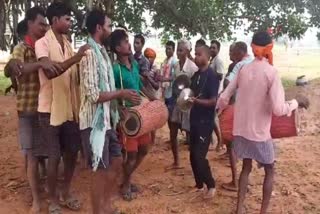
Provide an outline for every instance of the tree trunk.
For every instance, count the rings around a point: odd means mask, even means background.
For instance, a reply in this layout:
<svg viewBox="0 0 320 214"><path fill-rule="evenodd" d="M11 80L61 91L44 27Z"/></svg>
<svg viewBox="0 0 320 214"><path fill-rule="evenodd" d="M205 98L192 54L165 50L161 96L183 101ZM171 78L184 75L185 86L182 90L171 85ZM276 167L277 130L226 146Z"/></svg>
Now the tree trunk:
<svg viewBox="0 0 320 214"><path fill-rule="evenodd" d="M87 0L86 5L87 10L90 10L88 11L92 10L93 6L94 0Z"/></svg>
<svg viewBox="0 0 320 214"><path fill-rule="evenodd" d="M19 8L18 10L19 4L17 1L12 1L11 5L12 9L11 12L12 10L12 32L11 32L13 36L13 44L11 45L15 46L17 44L18 40L18 36L16 32L17 31L18 19L18 17L19 13L18 15Z"/></svg>
<svg viewBox="0 0 320 214"><path fill-rule="evenodd" d="M7 50L5 38L6 24L6 16L5 7L5 3L4 1L6 0L0 0L0 20L3 20L1 21L0 22L0 50L2 50L6 51Z"/></svg>
<svg viewBox="0 0 320 214"><path fill-rule="evenodd" d="M109 16L107 17L113 18L114 14L115 7L115 3L114 0L104 0L104 3L107 15Z"/></svg>

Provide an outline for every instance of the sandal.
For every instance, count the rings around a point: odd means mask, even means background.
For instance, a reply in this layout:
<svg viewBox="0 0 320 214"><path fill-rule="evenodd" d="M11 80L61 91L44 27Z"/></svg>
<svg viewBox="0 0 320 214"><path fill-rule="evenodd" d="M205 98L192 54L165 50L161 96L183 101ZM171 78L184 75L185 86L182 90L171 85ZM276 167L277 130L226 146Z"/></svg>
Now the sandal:
<svg viewBox="0 0 320 214"><path fill-rule="evenodd" d="M61 205L73 211L79 211L81 207L81 204L79 200L71 196L69 196L65 201L61 196L60 199L60 205Z"/></svg>
<svg viewBox="0 0 320 214"><path fill-rule="evenodd" d="M31 208L29 211L29 214L41 214L41 210L39 209L40 210L35 210Z"/></svg>
<svg viewBox="0 0 320 214"><path fill-rule="evenodd" d="M173 164L174 165L171 165L165 168L165 171L175 170L184 169L184 167L183 166L179 166L178 164L178 166Z"/></svg>
<svg viewBox="0 0 320 214"><path fill-rule="evenodd" d="M48 211L49 214L62 214L62 212L61 207L57 204L49 204Z"/></svg>
<svg viewBox="0 0 320 214"><path fill-rule="evenodd" d="M127 192L122 193L122 196L124 200L129 202L137 198L137 196L132 192L131 191L130 189L126 191Z"/></svg>
<svg viewBox="0 0 320 214"><path fill-rule="evenodd" d="M130 184L130 191L134 193L136 193L140 192L140 188L138 188L138 186L134 184ZM123 189L123 186L125 185L121 184L120 187L120 189Z"/></svg>
<svg viewBox="0 0 320 214"><path fill-rule="evenodd" d="M125 214L125 212L121 211L120 211L117 209L116 209L112 211L112 214Z"/></svg>
<svg viewBox="0 0 320 214"><path fill-rule="evenodd" d="M136 193L140 192L140 190L137 185L134 184L130 184L130 188L132 193Z"/></svg>

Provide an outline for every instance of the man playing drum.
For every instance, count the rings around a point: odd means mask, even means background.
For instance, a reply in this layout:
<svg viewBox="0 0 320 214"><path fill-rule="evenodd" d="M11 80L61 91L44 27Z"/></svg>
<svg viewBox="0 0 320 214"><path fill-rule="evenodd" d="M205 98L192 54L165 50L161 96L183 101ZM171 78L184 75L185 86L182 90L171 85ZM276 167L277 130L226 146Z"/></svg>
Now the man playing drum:
<svg viewBox="0 0 320 214"><path fill-rule="evenodd" d="M233 134L234 138L233 145L234 151L237 157L244 160L239 182L238 200L236 213L239 214L243 213L243 208L245 197L247 191L248 179L252 169L252 160L257 161L260 166L264 167L265 173L263 188L263 196L260 214L266 214L269 204L273 187L274 167L275 153L270 131L272 117L272 113L277 116L290 115L298 106L308 108L310 102L304 97L300 96L293 100L289 101L285 101L285 96L283 87L277 71L273 66L272 55L273 42L270 36L267 32L259 32L254 35L252 41L252 49L256 60L244 66L235 76L226 89L221 95L217 105L218 109L222 110L227 106L232 95L237 91L237 95L234 112Z"/></svg>
<svg viewBox="0 0 320 214"><path fill-rule="evenodd" d="M138 63L130 58L131 53L131 49L127 33L123 30L115 30L111 35L111 50L117 54L117 60L113 67L115 80L115 84L116 88L121 89L129 89L134 90L138 93L142 92L143 94L147 95L150 100L155 100L154 96L150 95L149 91L144 88L139 74L139 67ZM131 183L131 177L132 173L136 170L143 160L146 155L148 151L148 146L152 141L150 132L137 138L128 138L122 134L122 141L124 145L127 155L124 165L124 178L121 190L124 200L130 201L130 200L134 199L134 192L138 192L137 187ZM134 106L137 104L130 102L121 100L122 107L124 107L121 112L122 114L122 118L125 118L126 112L125 108Z"/></svg>

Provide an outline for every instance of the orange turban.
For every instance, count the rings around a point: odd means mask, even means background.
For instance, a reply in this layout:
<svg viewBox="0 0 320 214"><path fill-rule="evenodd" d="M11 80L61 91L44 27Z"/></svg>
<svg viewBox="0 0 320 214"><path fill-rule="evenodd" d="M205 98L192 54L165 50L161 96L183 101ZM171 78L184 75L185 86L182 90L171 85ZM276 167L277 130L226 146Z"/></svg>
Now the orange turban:
<svg viewBox="0 0 320 214"><path fill-rule="evenodd" d="M260 46L253 44L251 44L252 49L255 56L256 57L261 60L263 58L267 58L270 64L273 65L273 55L272 51L273 47L273 43L270 44L266 46Z"/></svg>
<svg viewBox="0 0 320 214"><path fill-rule="evenodd" d="M144 52L144 56L147 58L150 58L155 59L156 57L156 53L153 49L149 48L146 48Z"/></svg>

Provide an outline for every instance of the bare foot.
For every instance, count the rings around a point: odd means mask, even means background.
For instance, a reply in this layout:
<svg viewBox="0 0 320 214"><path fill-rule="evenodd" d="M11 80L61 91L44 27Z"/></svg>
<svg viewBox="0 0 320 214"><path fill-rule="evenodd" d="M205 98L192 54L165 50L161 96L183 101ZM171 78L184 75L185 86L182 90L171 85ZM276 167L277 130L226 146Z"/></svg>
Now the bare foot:
<svg viewBox="0 0 320 214"><path fill-rule="evenodd" d="M222 184L222 188L229 191L237 192L238 190L237 184L233 183L235 182L232 182L228 183Z"/></svg>
<svg viewBox="0 0 320 214"><path fill-rule="evenodd" d="M29 212L29 214L40 214L41 212L40 204L38 203L33 202L33 204Z"/></svg>
<svg viewBox="0 0 320 214"><path fill-rule="evenodd" d="M165 168L166 171L173 170L182 169L185 167L181 167L180 164L175 163Z"/></svg>
<svg viewBox="0 0 320 214"><path fill-rule="evenodd" d="M205 189L204 187L200 189L198 188L192 189L189 193L193 194L192 195L192 197L188 200L191 202L197 199L202 196L203 196Z"/></svg>
<svg viewBox="0 0 320 214"><path fill-rule="evenodd" d="M216 192L216 189L214 188L210 188L206 194L204 195L204 199L209 199L213 198Z"/></svg>
<svg viewBox="0 0 320 214"><path fill-rule="evenodd" d="M204 192L205 188L204 187L200 189L198 188L197 188L194 189L194 188L189 192L192 193Z"/></svg>
<svg viewBox="0 0 320 214"><path fill-rule="evenodd" d="M87 161L83 158L82 157L80 161L81 163L81 169L85 170L89 168L88 165L89 165L88 161Z"/></svg>
<svg viewBox="0 0 320 214"><path fill-rule="evenodd" d="M60 195L60 202L59 200L60 205L61 205L73 211L77 211L80 210L80 209L82 205L78 199L73 196L69 193L65 193Z"/></svg>

